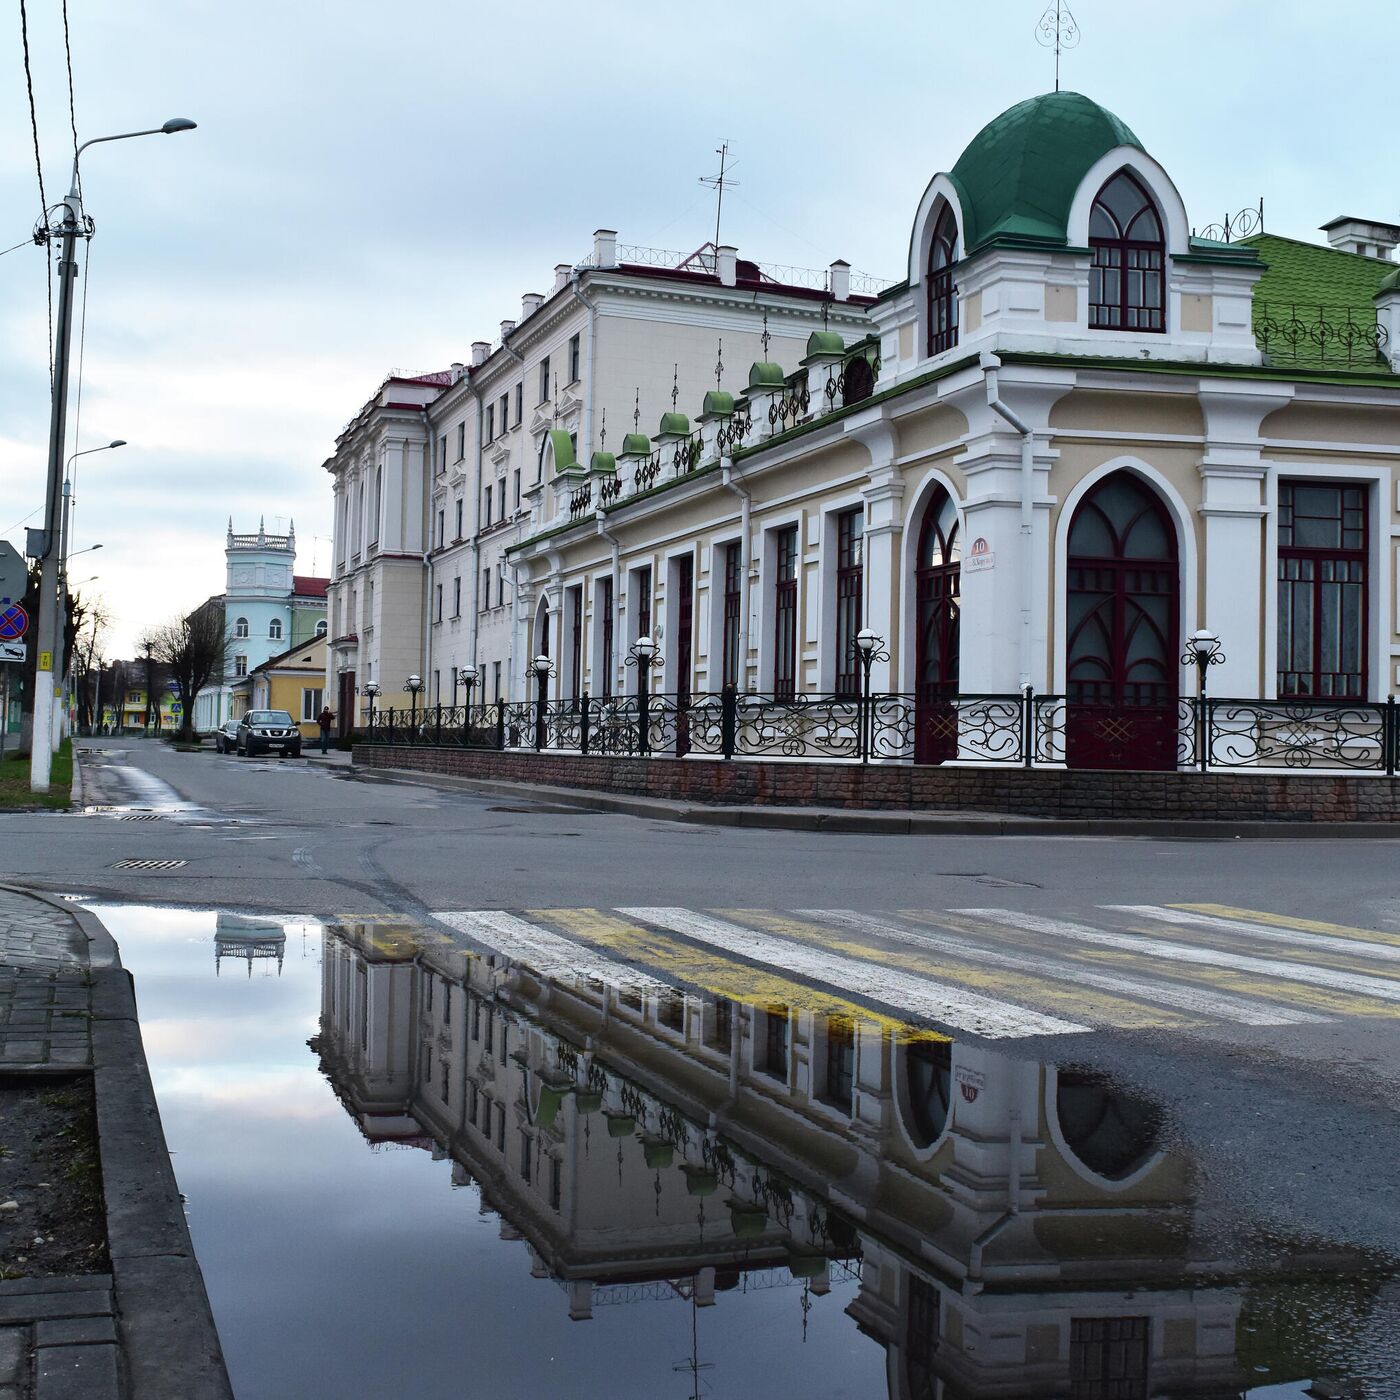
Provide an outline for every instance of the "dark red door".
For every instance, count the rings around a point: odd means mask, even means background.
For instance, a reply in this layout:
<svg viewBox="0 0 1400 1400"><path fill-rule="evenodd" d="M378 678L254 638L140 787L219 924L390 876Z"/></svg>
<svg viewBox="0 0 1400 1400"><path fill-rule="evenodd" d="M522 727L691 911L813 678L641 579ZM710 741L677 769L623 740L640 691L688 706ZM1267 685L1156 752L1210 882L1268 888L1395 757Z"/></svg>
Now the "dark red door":
<svg viewBox="0 0 1400 1400"><path fill-rule="evenodd" d="M926 508L921 526L916 575L917 622L915 703L915 762L936 764L958 755L958 723L955 703L959 684L960 574L961 543L956 508L948 493L940 487Z"/></svg>
<svg viewBox="0 0 1400 1400"><path fill-rule="evenodd" d="M355 727L356 711L356 671L341 672L339 679L339 692L336 719L338 736L343 738L350 734Z"/></svg>
<svg viewBox="0 0 1400 1400"><path fill-rule="evenodd" d="M1144 480L1123 470L1103 479L1077 507L1068 540L1066 761L1069 767L1172 771L1178 766L1178 563L1175 531L1162 501Z"/></svg>

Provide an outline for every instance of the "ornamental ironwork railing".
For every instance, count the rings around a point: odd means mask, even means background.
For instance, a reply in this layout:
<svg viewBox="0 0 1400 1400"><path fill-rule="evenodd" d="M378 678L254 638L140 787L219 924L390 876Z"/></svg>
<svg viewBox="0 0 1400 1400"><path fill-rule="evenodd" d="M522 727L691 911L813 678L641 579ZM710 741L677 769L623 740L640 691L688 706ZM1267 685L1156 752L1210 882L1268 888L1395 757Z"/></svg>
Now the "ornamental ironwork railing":
<svg viewBox="0 0 1400 1400"><path fill-rule="evenodd" d="M592 483L590 479L573 490L569 498L569 517L571 521L576 520L588 514L592 508Z"/></svg>
<svg viewBox="0 0 1400 1400"><path fill-rule="evenodd" d="M464 707L391 708L376 713L361 741L369 744L553 751L597 756L943 763L1050 768L1098 768L1358 772L1393 776L1400 762L1400 710L1393 697L1383 702L1297 698L1270 700L1182 697L1159 704L1120 707L1082 704L1060 693L966 693L926 703L907 693L805 693L784 697L726 688L721 691L543 698Z"/></svg>
<svg viewBox="0 0 1400 1400"><path fill-rule="evenodd" d="M827 413L839 407L847 407L864 401L873 395L881 364L878 346L872 350L860 347L830 369L823 388Z"/></svg>
<svg viewBox="0 0 1400 1400"><path fill-rule="evenodd" d="M746 400L737 405L733 414L718 427L716 440L718 453L722 456L732 455L733 451L742 444L752 430L753 424L751 404Z"/></svg>
<svg viewBox="0 0 1400 1400"><path fill-rule="evenodd" d="M661 468L661 450L658 448L645 459L639 460L634 475L634 492L640 493L649 489L657 483Z"/></svg>
<svg viewBox="0 0 1400 1400"><path fill-rule="evenodd" d="M698 429L676 442L672 458L672 464L677 475L687 474L699 466L703 455L703 433Z"/></svg>
<svg viewBox="0 0 1400 1400"><path fill-rule="evenodd" d="M775 431L783 431L798 424L810 409L810 392L806 372L798 372L786 381L784 392L771 398L769 406L769 423Z"/></svg>
<svg viewBox="0 0 1400 1400"><path fill-rule="evenodd" d="M1254 306L1253 331L1260 349L1275 363L1309 363L1333 366L1368 366L1375 363L1388 342L1387 330L1370 311L1356 307L1257 301Z"/></svg>

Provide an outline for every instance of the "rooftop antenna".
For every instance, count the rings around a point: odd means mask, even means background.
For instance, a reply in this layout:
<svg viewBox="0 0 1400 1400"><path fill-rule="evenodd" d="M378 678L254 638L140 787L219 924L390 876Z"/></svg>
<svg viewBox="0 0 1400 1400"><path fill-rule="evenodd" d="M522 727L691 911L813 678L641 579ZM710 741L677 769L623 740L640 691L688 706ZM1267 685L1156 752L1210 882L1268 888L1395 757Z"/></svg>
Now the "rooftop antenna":
<svg viewBox="0 0 1400 1400"><path fill-rule="evenodd" d="M734 187L740 184L727 173L737 165L737 161L730 165L727 160L728 144L727 139L716 152L720 159L720 168L718 174L712 177L700 177L700 183L715 190L717 198L714 246L717 250L720 245L720 235L723 193L726 186Z"/></svg>
<svg viewBox="0 0 1400 1400"><path fill-rule="evenodd" d="M1054 0L1053 4L1048 5L1037 23L1036 40L1042 47L1053 48L1055 56L1055 91L1060 92L1060 61L1062 50L1072 49L1080 43L1081 31L1065 0Z"/></svg>

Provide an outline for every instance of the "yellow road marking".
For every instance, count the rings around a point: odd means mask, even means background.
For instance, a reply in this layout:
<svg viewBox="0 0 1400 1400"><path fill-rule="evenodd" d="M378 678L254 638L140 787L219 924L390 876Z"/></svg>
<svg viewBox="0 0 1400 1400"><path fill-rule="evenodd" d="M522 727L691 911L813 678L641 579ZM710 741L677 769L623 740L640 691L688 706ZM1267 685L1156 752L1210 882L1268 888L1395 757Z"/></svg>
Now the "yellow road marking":
<svg viewBox="0 0 1400 1400"><path fill-rule="evenodd" d="M1400 946L1400 936L1331 922L1263 912L1212 903L1184 903L1166 906L1186 911L1306 932L1318 933L1350 938L1363 942Z"/></svg>
<svg viewBox="0 0 1400 1400"><path fill-rule="evenodd" d="M782 975L745 964L593 908L527 909L528 916L545 922L604 951L618 953L711 994L737 1002L761 1005L785 1005L797 1011L845 1018L876 1027L899 1042L951 1039L935 1031L914 1027L855 1002L813 988Z"/></svg>
<svg viewBox="0 0 1400 1400"><path fill-rule="evenodd" d="M765 910L713 910L719 916L781 936L794 938L832 952L943 980L1023 1005L1052 1011L1079 1021L1125 1029L1175 1027L1200 1023L1198 1018L1099 991L1058 985L1037 977L990 969L932 950L926 955L898 952L854 938L845 930Z"/></svg>

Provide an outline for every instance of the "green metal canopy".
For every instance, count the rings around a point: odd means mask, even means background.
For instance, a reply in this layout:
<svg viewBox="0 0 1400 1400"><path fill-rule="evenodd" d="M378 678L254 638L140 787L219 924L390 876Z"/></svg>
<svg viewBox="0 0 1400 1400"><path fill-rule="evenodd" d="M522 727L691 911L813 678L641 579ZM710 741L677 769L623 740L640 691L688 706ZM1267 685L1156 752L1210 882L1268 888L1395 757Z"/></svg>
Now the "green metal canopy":
<svg viewBox="0 0 1400 1400"><path fill-rule="evenodd" d="M561 472L577 466L574 447L569 434L561 429L550 429L549 438L553 450L555 471Z"/></svg>
<svg viewBox="0 0 1400 1400"><path fill-rule="evenodd" d="M1069 208L1085 174L1107 152L1122 145L1144 150L1136 135L1119 118L1080 93L1060 91L1022 101L988 123L962 153L949 176L961 201L964 226L961 231L965 256L992 241L1066 244Z"/></svg>
<svg viewBox="0 0 1400 1400"><path fill-rule="evenodd" d="M639 433L630 433L625 435L622 446L621 455L625 456L634 455L650 455L651 449L650 440L644 435Z"/></svg>
<svg viewBox="0 0 1400 1400"><path fill-rule="evenodd" d="M534 1122L541 1128L552 1128L566 1094L567 1090L544 1085L541 1089Z"/></svg>

